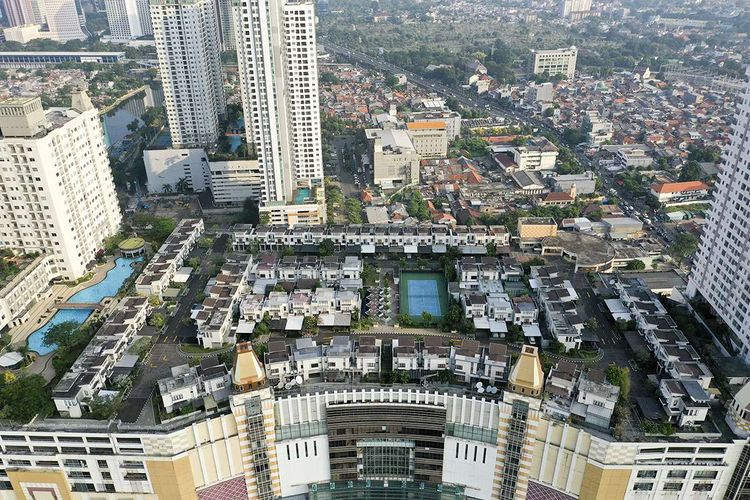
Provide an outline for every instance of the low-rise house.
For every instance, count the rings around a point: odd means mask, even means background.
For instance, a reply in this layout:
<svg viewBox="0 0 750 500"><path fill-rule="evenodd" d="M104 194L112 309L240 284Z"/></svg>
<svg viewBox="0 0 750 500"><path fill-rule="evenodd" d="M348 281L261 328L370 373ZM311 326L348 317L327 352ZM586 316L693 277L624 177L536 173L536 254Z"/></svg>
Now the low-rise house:
<svg viewBox="0 0 750 500"><path fill-rule="evenodd" d="M571 413L581 418L588 424L605 429L609 428L612 415L619 396L620 388L607 382L603 371L592 370L580 376L577 387L578 393L576 398L571 407Z"/></svg>
<svg viewBox="0 0 750 500"><path fill-rule="evenodd" d="M355 366L357 371L363 376L373 373L376 374L380 373L381 351L381 347L380 340L369 336L357 336L356 344L357 344L355 359Z"/></svg>
<svg viewBox="0 0 750 500"><path fill-rule="evenodd" d="M671 206L695 203L707 199L709 190L709 186L700 181L687 181L685 182L668 182L656 183L651 185L651 193L658 201L666 206Z"/></svg>
<svg viewBox="0 0 750 500"><path fill-rule="evenodd" d="M181 268L186 257L204 230L204 224L202 219L182 219L154 255L141 273L136 279L135 286L136 293L146 296L155 296L161 299L164 291L169 285L177 272Z"/></svg>
<svg viewBox="0 0 750 500"><path fill-rule="evenodd" d="M233 323L234 314L238 311L242 296L246 289L251 262L246 256L229 257L206 290L206 297L194 319L196 323L198 332L198 342L205 348L216 348L228 343L233 345L237 340L236 327Z"/></svg>
<svg viewBox="0 0 750 500"><path fill-rule="evenodd" d="M59 413L63 416L73 418L80 418L91 399L95 398L113 372L114 367L132 343L138 332L145 326L147 317L151 310L147 297L126 297L119 302L114 311L97 332L67 372L62 377L52 390L52 397Z"/></svg>
<svg viewBox="0 0 750 500"><path fill-rule="evenodd" d="M676 423L679 427L696 425L706 420L708 414L710 397L697 380L687 379L678 380L674 379L661 379L659 387L659 399L669 421Z"/></svg>
<svg viewBox="0 0 750 500"><path fill-rule="evenodd" d="M420 357L414 339L409 337L400 337L392 341L392 369L410 371L419 369L419 359Z"/></svg>
<svg viewBox="0 0 750 500"><path fill-rule="evenodd" d="M467 340L463 340L460 347L452 347L452 361L453 371L455 375L463 379L463 381L468 383L474 378L483 376L483 366L480 365L482 360L482 350L478 341Z"/></svg>
<svg viewBox="0 0 750 500"><path fill-rule="evenodd" d="M171 367L171 377L160 379L157 383L164 407L168 413L172 412L199 399L204 399L204 406L208 407L211 405L229 399L231 385L230 376L224 363L209 357L201 360L200 366L191 367L187 364Z"/></svg>
<svg viewBox="0 0 750 500"><path fill-rule="evenodd" d="M451 369L451 348L443 345L443 339L439 337L425 337L422 353L422 366L425 371L437 372Z"/></svg>
<svg viewBox="0 0 750 500"><path fill-rule="evenodd" d="M516 325L526 325L534 323L537 321L539 311L533 299L527 296L521 296L517 297L513 297L511 300L513 307L513 323Z"/></svg>

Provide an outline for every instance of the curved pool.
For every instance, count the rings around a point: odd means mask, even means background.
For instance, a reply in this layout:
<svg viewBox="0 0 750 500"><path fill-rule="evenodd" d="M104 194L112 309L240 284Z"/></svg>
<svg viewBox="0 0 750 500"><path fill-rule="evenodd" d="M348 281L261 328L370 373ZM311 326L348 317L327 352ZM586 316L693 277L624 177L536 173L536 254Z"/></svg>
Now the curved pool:
<svg viewBox="0 0 750 500"><path fill-rule="evenodd" d="M108 271L105 279L96 284L81 290L70 297L67 301L69 303L99 303L103 298L115 296L122 285L133 272L133 263L142 260L142 257L132 258L121 257L115 260L115 267Z"/></svg>
<svg viewBox="0 0 750 500"><path fill-rule="evenodd" d="M108 271L106 277L101 282L81 290L69 298L67 303L99 303L103 298L115 296L117 292L133 271L133 263L142 260L142 257L132 258L121 257L115 260L115 267ZM45 333L55 325L68 321L74 321L81 325L93 311L93 309L60 309L43 325L27 337L27 344L29 349L41 355L47 354L57 349L56 345L45 345L43 341Z"/></svg>

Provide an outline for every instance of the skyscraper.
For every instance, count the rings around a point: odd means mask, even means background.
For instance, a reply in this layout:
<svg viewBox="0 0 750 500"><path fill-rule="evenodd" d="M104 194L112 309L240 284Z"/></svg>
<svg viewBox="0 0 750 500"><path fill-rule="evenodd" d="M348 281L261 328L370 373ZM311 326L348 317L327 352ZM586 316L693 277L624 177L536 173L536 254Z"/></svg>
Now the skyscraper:
<svg viewBox="0 0 750 500"><path fill-rule="evenodd" d="M0 206L0 246L24 253L37 252L51 254L55 259L56 272L61 276L74 279L84 275L89 264L94 261L104 239L118 232L121 216L108 159L103 130L98 113L84 93L74 94L72 107L43 110L40 98L10 98L0 102L0 164L4 165L0 189L4 194Z"/></svg>
<svg viewBox="0 0 750 500"><path fill-rule="evenodd" d="M165 105L173 144L177 147L190 147L211 145L216 142L219 134L219 117L225 113L225 98L220 58L220 45L218 32L218 16L216 3L212 0L150 0L151 18L164 93Z"/></svg>
<svg viewBox="0 0 750 500"><path fill-rule="evenodd" d="M79 3L74 0L46 0L43 1L47 25L53 39L57 41L64 42L77 39L82 40L87 39L81 27L81 19L84 15Z"/></svg>
<svg viewBox="0 0 750 500"><path fill-rule="evenodd" d="M747 206L750 199L750 83L740 103L730 142L723 152L723 164L716 183L712 207L708 222L704 227L700 248L696 255L687 291L689 295L694 296L699 293L732 330L731 341L746 360L750 361L750 275L750 211Z"/></svg>
<svg viewBox="0 0 750 500"><path fill-rule="evenodd" d="M2 10L7 19L4 20L7 25L11 27L16 26L33 23L34 21L34 17L32 4L30 0L2 0Z"/></svg>
<svg viewBox="0 0 750 500"><path fill-rule="evenodd" d="M129 39L142 37L153 33L149 11L148 0L105 0L105 8L112 37L119 39Z"/></svg>
<svg viewBox="0 0 750 500"><path fill-rule="evenodd" d="M265 179L262 191L261 213L266 214L272 223L287 224L317 224L325 221L325 207L318 93L314 3L310 0L240 0L235 12L238 68L248 143L254 144Z"/></svg>

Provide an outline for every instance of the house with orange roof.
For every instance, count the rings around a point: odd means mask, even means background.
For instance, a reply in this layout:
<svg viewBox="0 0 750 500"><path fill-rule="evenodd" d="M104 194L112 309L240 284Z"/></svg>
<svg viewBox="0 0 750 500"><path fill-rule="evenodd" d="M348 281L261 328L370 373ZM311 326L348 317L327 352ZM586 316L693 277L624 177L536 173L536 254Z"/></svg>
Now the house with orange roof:
<svg viewBox="0 0 750 500"><path fill-rule="evenodd" d="M684 182L672 182L654 183L651 187L651 194L661 203L667 206L671 206L694 203L702 200L706 200L708 196L709 186L701 181L688 181Z"/></svg>

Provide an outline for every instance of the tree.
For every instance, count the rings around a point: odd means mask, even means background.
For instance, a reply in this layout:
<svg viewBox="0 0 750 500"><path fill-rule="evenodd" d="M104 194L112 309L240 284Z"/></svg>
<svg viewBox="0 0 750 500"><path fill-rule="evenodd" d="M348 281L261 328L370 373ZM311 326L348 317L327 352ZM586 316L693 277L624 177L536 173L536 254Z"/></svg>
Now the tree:
<svg viewBox="0 0 750 500"><path fill-rule="evenodd" d="M165 316L161 313L157 312L152 314L148 321L148 324L158 329L162 329L164 327L166 320Z"/></svg>
<svg viewBox="0 0 750 500"><path fill-rule="evenodd" d="M497 250L495 242L491 241L486 245L487 255L491 256L495 256L497 252Z"/></svg>
<svg viewBox="0 0 750 500"><path fill-rule="evenodd" d="M127 124L127 130L131 132L132 133L136 132L140 127L138 120L134 120Z"/></svg>
<svg viewBox="0 0 750 500"><path fill-rule="evenodd" d="M555 339L553 339L550 344L550 351L556 354L560 355L565 353L567 349L563 343Z"/></svg>
<svg viewBox="0 0 750 500"><path fill-rule="evenodd" d="M260 218L259 219L260 225L269 225L271 221L270 214L266 212L260 214Z"/></svg>
<svg viewBox="0 0 750 500"><path fill-rule="evenodd" d="M90 399L88 403L91 416L95 419L102 420L108 420L114 416L119 409L122 401L120 397L105 397L97 395Z"/></svg>
<svg viewBox="0 0 750 500"><path fill-rule="evenodd" d="M270 316L268 312L266 312L260 322L257 323L253 332L254 336L262 336L270 334Z"/></svg>
<svg viewBox="0 0 750 500"><path fill-rule="evenodd" d="M192 257L187 261L187 265L192 268L196 269L200 268L201 263L200 259L196 257Z"/></svg>
<svg viewBox="0 0 750 500"><path fill-rule="evenodd" d="M698 249L698 241L697 237L690 233L679 233L668 249L669 255L679 263L677 264L682 264L683 260L693 254Z"/></svg>
<svg viewBox="0 0 750 500"><path fill-rule="evenodd" d="M150 295L148 299L149 305L152 307L160 307L163 302L161 298L157 295Z"/></svg>
<svg viewBox="0 0 750 500"><path fill-rule="evenodd" d="M174 190L172 185L170 184L165 184L162 188L163 195L164 194L172 194Z"/></svg>
<svg viewBox="0 0 750 500"><path fill-rule="evenodd" d="M313 335L318 333L318 316L305 316L303 320L303 332L308 335Z"/></svg>
<svg viewBox="0 0 750 500"><path fill-rule="evenodd" d="M0 390L0 418L23 424L27 423L35 416L45 417L54 411L54 405L45 387L47 381L39 375L33 375L20 377L8 383L4 384Z"/></svg>
<svg viewBox="0 0 750 500"><path fill-rule="evenodd" d="M321 241L321 242L318 248L318 252L321 257L333 255L335 248L333 241L329 239L325 239Z"/></svg>
<svg viewBox="0 0 750 500"><path fill-rule="evenodd" d="M629 261L625 268L627 270L644 270L646 267L645 263L640 260L637 259Z"/></svg>
<svg viewBox="0 0 750 500"><path fill-rule="evenodd" d="M191 189L188 184L187 177L183 177L179 179L175 185L175 190L179 193L187 193L191 191Z"/></svg>
<svg viewBox="0 0 750 500"><path fill-rule="evenodd" d="M319 79L320 82L326 84L341 84L341 79L337 75L329 71L325 71L320 74Z"/></svg>
<svg viewBox="0 0 750 500"><path fill-rule="evenodd" d="M623 400L629 400L630 382L630 378L629 369L626 367L620 367L613 363L611 363L606 370L606 378L609 383L620 387L620 398Z"/></svg>
<svg viewBox="0 0 750 500"><path fill-rule="evenodd" d="M678 178L679 181L695 181L701 179L702 175L702 170L698 162L690 159L683 167Z"/></svg>
<svg viewBox="0 0 750 500"><path fill-rule="evenodd" d="M253 198L249 197L244 200L243 207L240 217L242 223L248 224L257 225L260 221L259 205L257 200Z"/></svg>
<svg viewBox="0 0 750 500"><path fill-rule="evenodd" d="M66 321L51 327L44 335L43 341L44 345L49 346L55 345L62 349L66 349L78 342L77 341L79 330L79 323L72 321Z"/></svg>
<svg viewBox="0 0 750 500"><path fill-rule="evenodd" d="M368 263L364 263L361 275L362 280L365 287L372 287L377 282L378 274L374 266Z"/></svg>

